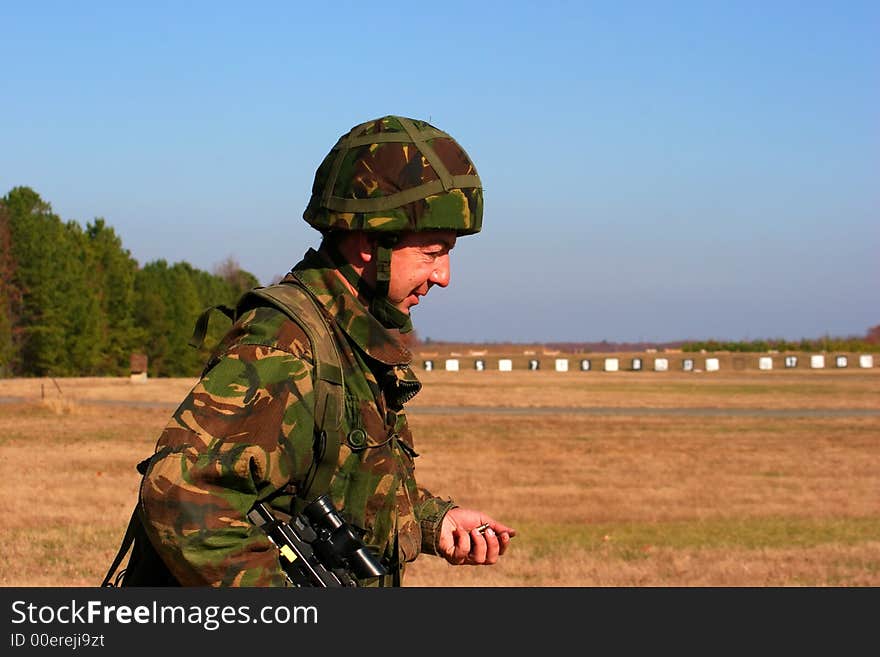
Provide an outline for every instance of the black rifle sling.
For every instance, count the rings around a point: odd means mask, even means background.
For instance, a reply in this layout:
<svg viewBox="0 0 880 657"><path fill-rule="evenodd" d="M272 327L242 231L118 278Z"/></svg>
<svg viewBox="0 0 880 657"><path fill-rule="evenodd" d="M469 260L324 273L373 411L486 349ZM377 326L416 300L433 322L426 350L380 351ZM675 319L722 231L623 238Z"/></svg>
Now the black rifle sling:
<svg viewBox="0 0 880 657"><path fill-rule="evenodd" d="M244 296L238 307L253 307L254 303L249 297L258 297L281 310L301 327L308 337L311 345L315 366L313 381L315 392L315 426L314 461L308 478L301 482L303 489L297 491L294 513L298 513L305 506L321 495L328 492L332 476L336 469L340 444L343 439L344 380L340 357L332 332L317 303L308 291L296 284L279 284L252 290Z"/></svg>

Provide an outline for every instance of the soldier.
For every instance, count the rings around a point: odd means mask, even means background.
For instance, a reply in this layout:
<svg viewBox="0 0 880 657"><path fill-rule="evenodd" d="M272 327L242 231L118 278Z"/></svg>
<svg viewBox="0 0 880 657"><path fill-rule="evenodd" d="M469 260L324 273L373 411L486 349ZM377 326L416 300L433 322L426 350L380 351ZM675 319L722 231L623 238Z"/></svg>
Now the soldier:
<svg viewBox="0 0 880 657"><path fill-rule="evenodd" d="M310 249L280 284L305 290L322 317L315 330L268 304L240 304L235 324L214 351L198 383L179 406L158 441L155 454L144 464L138 511L149 542L139 548L152 554L148 575L132 573L130 585L278 586L286 584L276 550L265 534L246 519L254 502L264 501L280 513L295 513L309 497L328 491L344 519L364 531L364 542L378 553L389 574L368 584L400 586L406 565L422 553L437 555L454 564L494 564L516 531L481 512L460 507L417 486L414 473L415 448L403 407L422 387L410 367L412 357L400 337L411 328L410 311L432 287L449 285L450 253L458 237L481 231L483 186L467 154L450 135L425 122L390 115L358 125L341 137L317 170L304 220L323 234L319 250ZM322 429L329 412L318 395L322 350L336 349L342 374L329 377L344 390L338 445Z"/></svg>

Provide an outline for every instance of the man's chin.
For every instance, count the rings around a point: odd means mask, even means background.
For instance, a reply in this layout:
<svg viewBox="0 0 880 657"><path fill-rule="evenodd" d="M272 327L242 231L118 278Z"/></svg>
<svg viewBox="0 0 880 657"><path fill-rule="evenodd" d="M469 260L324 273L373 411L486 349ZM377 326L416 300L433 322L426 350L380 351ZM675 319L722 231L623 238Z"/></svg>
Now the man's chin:
<svg viewBox="0 0 880 657"><path fill-rule="evenodd" d="M411 295L395 306L401 311L406 314L410 314L411 308L419 304L419 298L413 295Z"/></svg>

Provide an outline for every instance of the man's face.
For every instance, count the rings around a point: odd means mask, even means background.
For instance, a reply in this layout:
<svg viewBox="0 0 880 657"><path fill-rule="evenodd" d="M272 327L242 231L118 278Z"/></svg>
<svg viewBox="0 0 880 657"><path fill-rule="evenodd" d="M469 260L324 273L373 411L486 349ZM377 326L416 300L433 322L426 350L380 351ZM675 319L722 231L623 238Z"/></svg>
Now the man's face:
<svg viewBox="0 0 880 657"><path fill-rule="evenodd" d="M445 288L450 282L450 252L456 243L456 232L451 230L406 233L392 250L391 267L391 277L388 296L395 307L408 314L412 306L417 305L420 297L424 296L434 284Z"/></svg>

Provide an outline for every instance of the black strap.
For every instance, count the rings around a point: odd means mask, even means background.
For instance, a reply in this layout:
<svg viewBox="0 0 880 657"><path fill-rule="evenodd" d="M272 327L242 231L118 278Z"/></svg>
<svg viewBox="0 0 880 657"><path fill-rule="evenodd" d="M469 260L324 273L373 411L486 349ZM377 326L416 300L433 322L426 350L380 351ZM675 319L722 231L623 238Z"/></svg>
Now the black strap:
<svg viewBox="0 0 880 657"><path fill-rule="evenodd" d="M120 547L118 552L101 584L101 587L117 587L119 582L115 581L111 584L111 579L129 550L134 540L136 523L140 520L137 517L138 510L136 506L131 517ZM120 576L125 572L123 570Z"/></svg>
<svg viewBox="0 0 880 657"><path fill-rule="evenodd" d="M211 314L216 310L221 312L231 320L235 322L235 310L225 305L220 305L212 306L205 309L199 316L194 327L192 336L188 342L189 345L198 349L202 347L206 338L209 321Z"/></svg>

